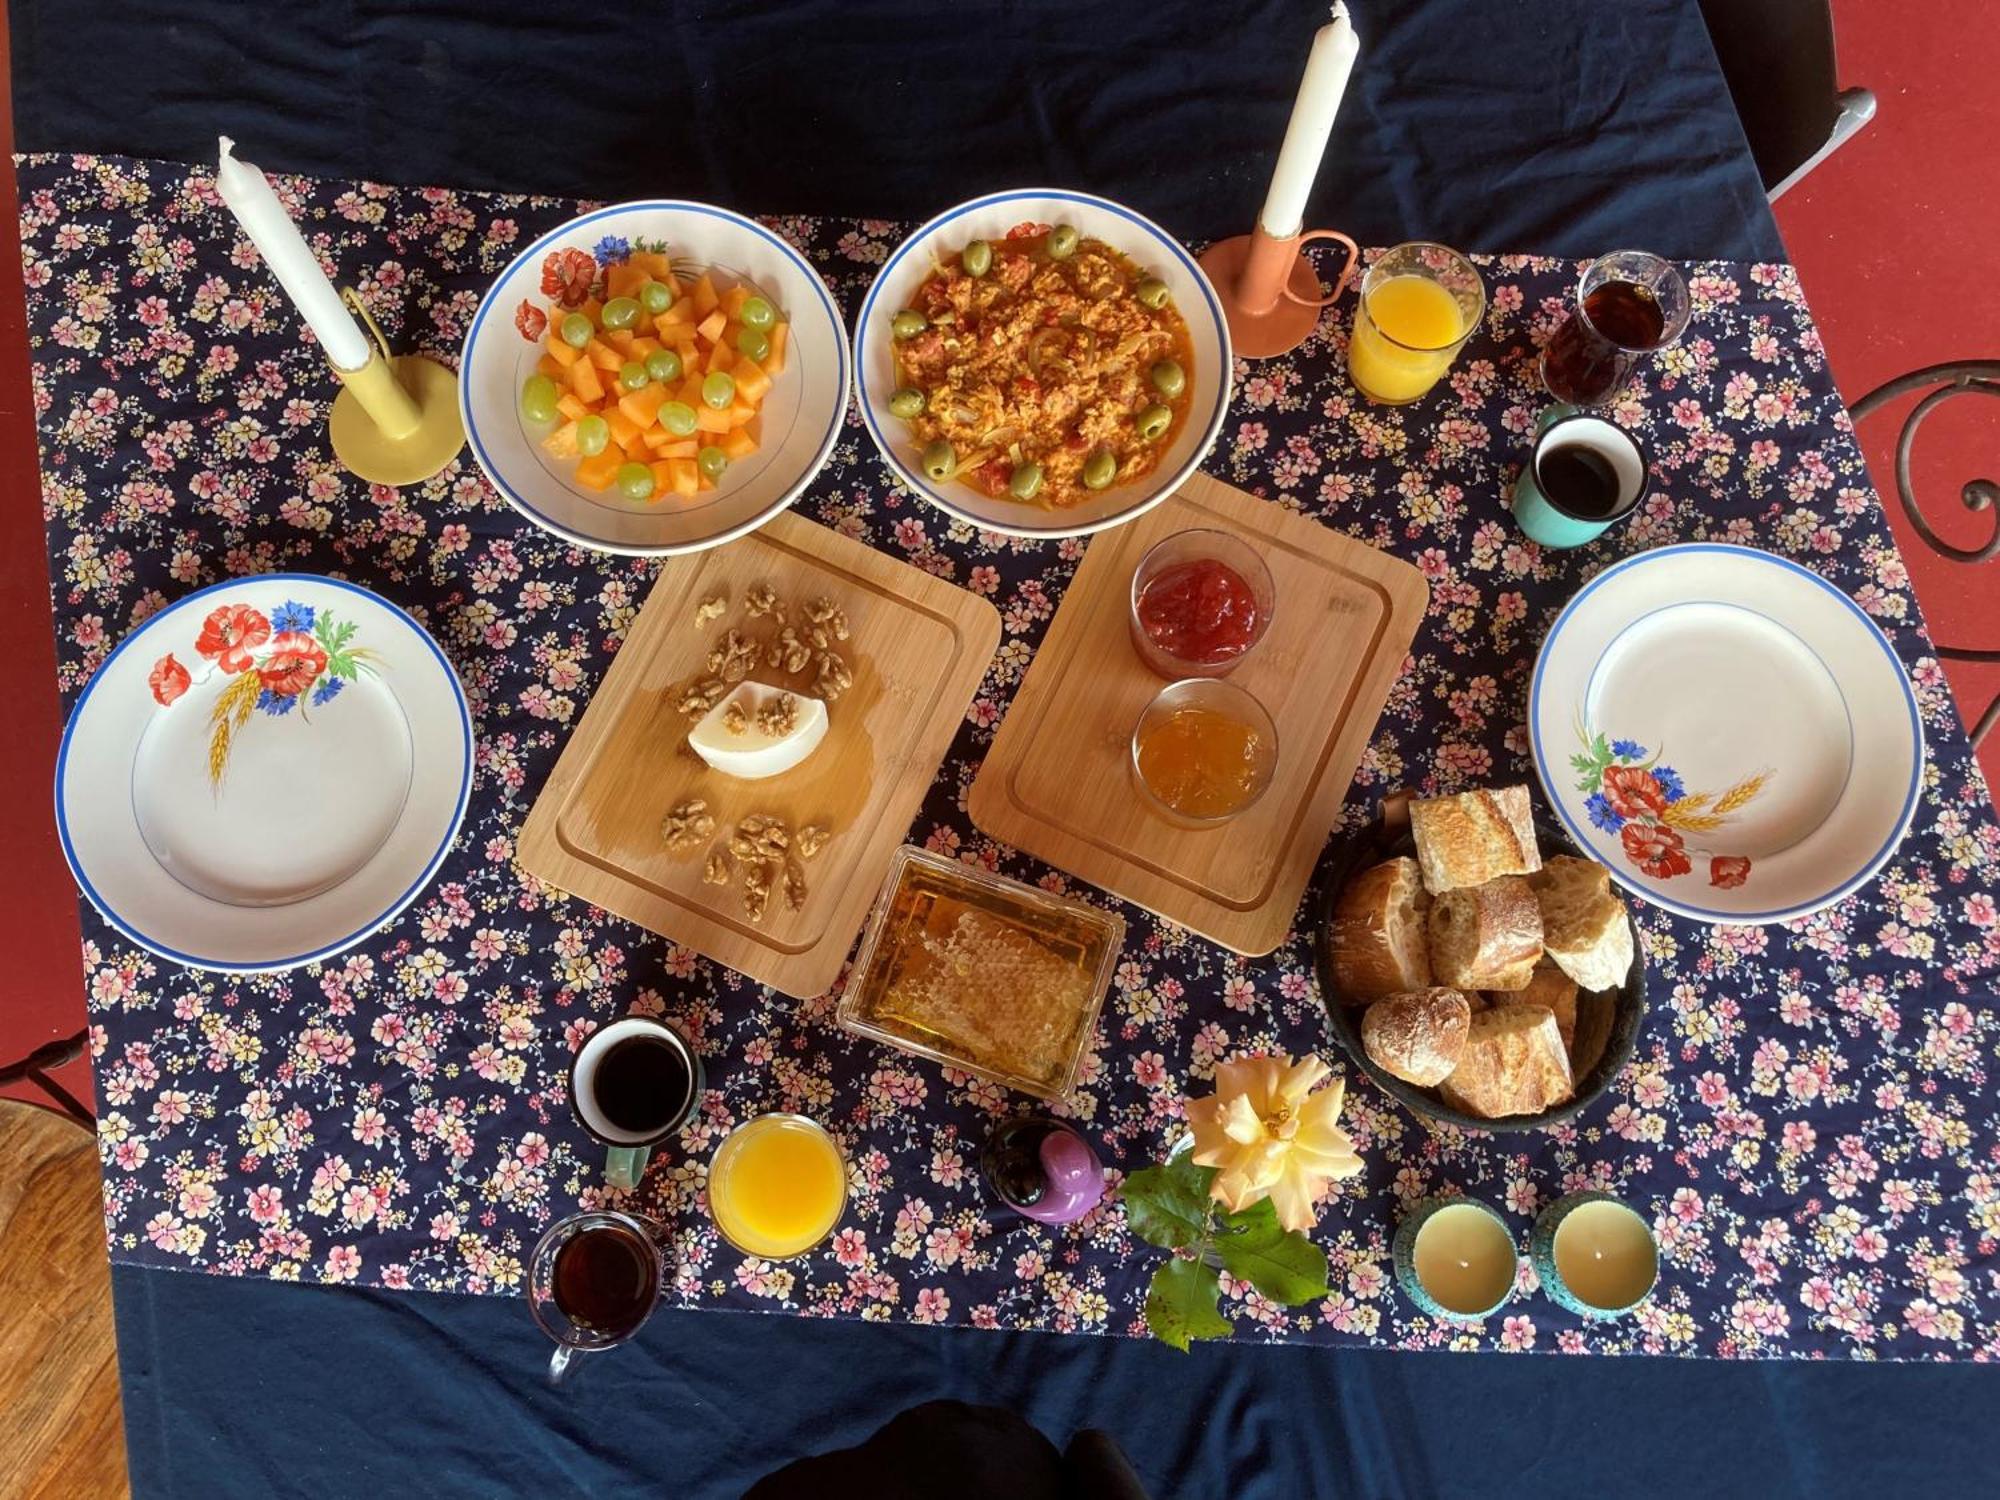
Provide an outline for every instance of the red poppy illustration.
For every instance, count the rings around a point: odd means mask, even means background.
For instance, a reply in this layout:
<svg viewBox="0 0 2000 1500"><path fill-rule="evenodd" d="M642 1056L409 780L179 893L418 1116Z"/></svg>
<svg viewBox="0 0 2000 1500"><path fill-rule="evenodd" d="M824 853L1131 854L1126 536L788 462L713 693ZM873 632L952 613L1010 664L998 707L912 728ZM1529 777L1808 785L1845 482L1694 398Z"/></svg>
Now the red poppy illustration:
<svg viewBox="0 0 2000 1500"><path fill-rule="evenodd" d="M264 689L282 697L294 696L305 691L327 666L327 653L313 637L303 632L291 631L278 635L271 643L272 648L257 671Z"/></svg>
<svg viewBox="0 0 2000 1500"><path fill-rule="evenodd" d="M550 253L543 263L540 287L542 294L556 299L566 308L578 307L588 299L597 270L595 259L586 252L573 248Z"/></svg>
<svg viewBox="0 0 2000 1500"><path fill-rule="evenodd" d="M164 706L170 704L187 691L191 684L191 674L170 652L155 664L148 677L148 684L157 702Z"/></svg>
<svg viewBox="0 0 2000 1500"><path fill-rule="evenodd" d="M254 608L240 603L219 606L205 620L196 642L196 650L204 659L215 660L225 673L241 672L252 665L251 652L270 638L271 633L268 619Z"/></svg>
<svg viewBox="0 0 2000 1500"><path fill-rule="evenodd" d="M545 312L525 297L518 306L515 317L515 326L524 339L532 342L540 340L547 328L547 317Z"/></svg>
<svg viewBox="0 0 2000 1500"><path fill-rule="evenodd" d="M1643 873L1656 878L1667 878L1692 872L1692 867L1679 834L1671 828L1655 823L1628 822L1621 831L1621 842L1626 853L1639 867Z"/></svg>
<svg viewBox="0 0 2000 1500"><path fill-rule="evenodd" d="M1606 768L1603 777L1603 793L1607 802L1621 816L1629 819L1656 816L1664 811L1668 804L1667 796L1652 772L1633 766L1614 765Z"/></svg>
<svg viewBox="0 0 2000 1500"><path fill-rule="evenodd" d="M1748 857L1736 856L1717 856L1710 859L1710 884L1714 887L1729 889L1740 887L1746 883L1751 867L1751 861Z"/></svg>

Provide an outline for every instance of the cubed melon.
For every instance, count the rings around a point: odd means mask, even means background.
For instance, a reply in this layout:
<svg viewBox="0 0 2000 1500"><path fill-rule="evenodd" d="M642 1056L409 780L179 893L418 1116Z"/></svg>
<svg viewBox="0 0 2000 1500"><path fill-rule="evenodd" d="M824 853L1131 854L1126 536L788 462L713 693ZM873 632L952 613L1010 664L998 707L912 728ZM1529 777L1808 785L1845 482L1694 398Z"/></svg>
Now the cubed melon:
<svg viewBox="0 0 2000 1500"><path fill-rule="evenodd" d="M760 362L767 374L774 376L782 372L785 366L788 337L788 325L781 322L774 325L768 332L770 347L767 356Z"/></svg>
<svg viewBox="0 0 2000 1500"><path fill-rule="evenodd" d="M726 435L719 445L732 461L748 457L757 451L757 445L745 426L736 428Z"/></svg>
<svg viewBox="0 0 2000 1500"><path fill-rule="evenodd" d="M608 445L601 453L582 459L575 472L576 481L586 489L600 492L609 488L615 478L618 467L625 461L622 453L613 446Z"/></svg>
<svg viewBox="0 0 2000 1500"><path fill-rule="evenodd" d="M594 406L604 401L606 392L599 370L589 359L576 361L569 371L572 391L585 402Z"/></svg>
<svg viewBox="0 0 2000 1500"><path fill-rule="evenodd" d="M719 304L723 311L732 319L738 318L743 304L751 294L748 287L739 283L721 294Z"/></svg>
<svg viewBox="0 0 2000 1500"><path fill-rule="evenodd" d="M555 459L567 459L577 456L579 451L577 443L577 420L571 419L543 439L542 446Z"/></svg>
<svg viewBox="0 0 2000 1500"><path fill-rule="evenodd" d="M604 342L628 359L632 358L635 344L635 336L629 329L604 330L600 335Z"/></svg>
<svg viewBox="0 0 2000 1500"><path fill-rule="evenodd" d="M562 415L572 421L577 420L591 412L591 407L578 397L572 390L559 396L557 406Z"/></svg>
<svg viewBox="0 0 2000 1500"><path fill-rule="evenodd" d="M566 368L576 363L582 356L581 350L563 341L552 327L545 342L545 357Z"/></svg>
<svg viewBox="0 0 2000 1500"><path fill-rule="evenodd" d="M563 381L567 365L545 353L537 360L536 373L558 381Z"/></svg>
<svg viewBox="0 0 2000 1500"><path fill-rule="evenodd" d="M727 317L717 308L706 313L698 324L696 330L697 334L706 341L718 344L727 325Z"/></svg>
<svg viewBox="0 0 2000 1500"><path fill-rule="evenodd" d="M649 272L628 260L608 266L605 273L606 288L608 297L627 297L635 295L638 288L651 278Z"/></svg>
<svg viewBox="0 0 2000 1500"><path fill-rule="evenodd" d="M649 279L664 280L671 275L670 259L666 254L651 251L635 250L630 254L629 263L641 269Z"/></svg>
<svg viewBox="0 0 2000 1500"><path fill-rule="evenodd" d="M654 425L659 410L669 397L664 384L654 382L624 395L619 402L619 409L640 431Z"/></svg>
<svg viewBox="0 0 2000 1500"><path fill-rule="evenodd" d="M730 370L736 357L735 353L728 344L717 343L710 349L705 360L705 367L709 372Z"/></svg>
<svg viewBox="0 0 2000 1500"><path fill-rule="evenodd" d="M691 497L698 493L700 474L694 459L668 459L669 486L673 493L682 497Z"/></svg>
<svg viewBox="0 0 2000 1500"><path fill-rule="evenodd" d="M668 441L656 450L658 457L665 459L685 458L695 459L702 444L694 438L674 440L671 433L665 433Z"/></svg>
<svg viewBox="0 0 2000 1500"><path fill-rule="evenodd" d="M704 404L697 408L696 423L698 431L720 434L728 432L735 424L727 410L717 411Z"/></svg>
<svg viewBox="0 0 2000 1500"><path fill-rule="evenodd" d="M610 430L613 441L628 451L637 446L642 428L622 409L622 405L607 407L602 414Z"/></svg>
<svg viewBox="0 0 2000 1500"><path fill-rule="evenodd" d="M599 369L609 373L615 373L625 361L625 356L598 337L594 337L584 346L584 352L588 360Z"/></svg>
<svg viewBox="0 0 2000 1500"><path fill-rule="evenodd" d="M740 356L729 371L735 380L739 396L754 405L760 404L770 389L772 382L769 376L757 361Z"/></svg>
<svg viewBox="0 0 2000 1500"><path fill-rule="evenodd" d="M704 320L719 307L719 295L708 273L704 273L697 278L689 289L688 295L693 300L697 315Z"/></svg>

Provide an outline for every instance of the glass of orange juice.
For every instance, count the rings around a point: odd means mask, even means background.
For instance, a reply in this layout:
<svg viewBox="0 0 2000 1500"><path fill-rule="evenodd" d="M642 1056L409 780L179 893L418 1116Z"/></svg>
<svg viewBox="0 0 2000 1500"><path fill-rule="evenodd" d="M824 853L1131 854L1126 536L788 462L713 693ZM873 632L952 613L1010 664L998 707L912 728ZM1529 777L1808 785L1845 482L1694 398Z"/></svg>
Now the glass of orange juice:
<svg viewBox="0 0 2000 1500"><path fill-rule="evenodd" d="M822 1126L804 1115L773 1113L751 1118L732 1131L717 1148L709 1168L708 1195L710 1214L721 1233L738 1251L765 1259L782 1259L804 1254L822 1242L833 1230L844 1211L846 1199L846 1163L835 1140Z"/></svg>
<svg viewBox="0 0 2000 1500"><path fill-rule="evenodd" d="M1382 253L1363 277L1349 350L1351 380L1371 401L1402 405L1420 398L1448 371L1457 353L1483 320L1487 296L1480 275L1465 255L1433 242L1408 242Z"/></svg>

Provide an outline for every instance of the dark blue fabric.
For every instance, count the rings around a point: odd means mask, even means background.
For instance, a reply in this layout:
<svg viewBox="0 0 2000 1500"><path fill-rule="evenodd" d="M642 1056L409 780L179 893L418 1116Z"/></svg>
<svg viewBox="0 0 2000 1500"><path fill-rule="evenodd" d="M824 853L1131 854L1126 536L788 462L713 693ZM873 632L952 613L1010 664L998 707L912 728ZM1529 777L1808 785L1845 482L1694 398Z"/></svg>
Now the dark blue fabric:
<svg viewBox="0 0 2000 1500"><path fill-rule="evenodd" d="M661 1310L633 1345L583 1362L561 1390L542 1381L548 1346L518 1300L287 1286L116 1267L114 1274L130 1454L138 1495L188 1497L574 1495L730 1496L797 1456L856 1444L900 1410L937 1397L1011 1407L1061 1445L1081 1426L1109 1431L1155 1496L1283 1500L1439 1495L1757 1497L1993 1493L1996 1458L1975 1416L1993 1406L1995 1375L1984 1367L1765 1364L1372 1353L1263 1346L1198 1346L1185 1358L1157 1345L1028 1334L968 1334L899 1324L866 1329L796 1318Z"/></svg>
<svg viewBox="0 0 2000 1500"><path fill-rule="evenodd" d="M1083 187L1132 204L1187 239L1246 231L1263 194L1323 0L815 0L754 4L691 0L266 0L121 0L116 4L12 0L17 146L212 161L221 130L270 171L618 199L672 193L758 212L853 214L919 220L986 190L1035 184ZM1694 0L1350 0L1364 51L1313 198L1312 225L1345 229L1364 245L1429 236L1469 249L1590 255L1626 242L1682 258L1781 259L1783 249Z"/></svg>

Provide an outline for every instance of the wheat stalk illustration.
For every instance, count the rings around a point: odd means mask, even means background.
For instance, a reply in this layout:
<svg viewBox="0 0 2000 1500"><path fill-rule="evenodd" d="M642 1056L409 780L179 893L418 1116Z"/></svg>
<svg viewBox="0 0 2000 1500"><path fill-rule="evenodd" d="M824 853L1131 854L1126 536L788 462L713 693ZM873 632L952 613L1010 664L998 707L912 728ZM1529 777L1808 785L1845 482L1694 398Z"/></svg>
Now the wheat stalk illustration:
<svg viewBox="0 0 2000 1500"><path fill-rule="evenodd" d="M211 734L208 758L208 767L212 788L218 792L224 777L234 735L244 726L255 706L262 688L255 671L243 671L216 700L211 711Z"/></svg>

